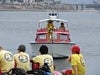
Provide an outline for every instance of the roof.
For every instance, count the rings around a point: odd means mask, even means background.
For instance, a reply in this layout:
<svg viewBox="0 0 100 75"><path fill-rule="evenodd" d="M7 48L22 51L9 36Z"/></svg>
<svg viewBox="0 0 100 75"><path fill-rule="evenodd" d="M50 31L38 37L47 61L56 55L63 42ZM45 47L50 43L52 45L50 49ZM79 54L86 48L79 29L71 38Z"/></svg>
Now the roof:
<svg viewBox="0 0 100 75"><path fill-rule="evenodd" d="M67 23L68 21L67 20L59 19L42 19L44 20L40 20L39 23L44 22L46 22L50 20L55 21Z"/></svg>

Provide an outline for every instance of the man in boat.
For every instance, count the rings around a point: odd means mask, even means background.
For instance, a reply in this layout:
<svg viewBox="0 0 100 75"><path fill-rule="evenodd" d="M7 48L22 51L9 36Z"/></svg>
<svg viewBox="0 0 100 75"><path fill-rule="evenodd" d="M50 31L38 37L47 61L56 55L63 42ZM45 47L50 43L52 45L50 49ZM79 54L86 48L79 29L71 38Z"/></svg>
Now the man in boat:
<svg viewBox="0 0 100 75"><path fill-rule="evenodd" d="M9 71L10 69L14 68L14 61L13 54L9 51L6 50L2 47L0 47L0 68L2 75L6 75Z"/></svg>
<svg viewBox="0 0 100 75"><path fill-rule="evenodd" d="M77 45L73 45L71 48L72 55L71 53L71 56L66 60L70 61L72 68L72 75L85 75L86 69L85 61L84 60L83 56L80 52L80 47Z"/></svg>
<svg viewBox="0 0 100 75"><path fill-rule="evenodd" d="M48 47L46 45L42 45L39 50L40 55L36 55L38 56L32 58L32 61L35 63L39 62L38 63L40 64L40 68L45 64L43 63L47 63L50 69L50 72L53 73L54 73L54 64L53 57L52 56L48 54ZM53 74L52 73L52 75L53 75Z"/></svg>
<svg viewBox="0 0 100 75"><path fill-rule="evenodd" d="M59 28L59 29L64 30L65 30L65 27L63 22L62 22L60 27Z"/></svg>
<svg viewBox="0 0 100 75"><path fill-rule="evenodd" d="M53 32L54 28L53 21L51 20L49 20L47 25L48 35L48 39L49 41L52 40L53 36Z"/></svg>
<svg viewBox="0 0 100 75"><path fill-rule="evenodd" d="M18 50L18 53L14 55L15 65L16 68L21 68L25 70L26 71L31 70L30 65L30 59L29 55L25 52L26 50L26 49L25 45L21 44L21 46L20 44L17 50Z"/></svg>

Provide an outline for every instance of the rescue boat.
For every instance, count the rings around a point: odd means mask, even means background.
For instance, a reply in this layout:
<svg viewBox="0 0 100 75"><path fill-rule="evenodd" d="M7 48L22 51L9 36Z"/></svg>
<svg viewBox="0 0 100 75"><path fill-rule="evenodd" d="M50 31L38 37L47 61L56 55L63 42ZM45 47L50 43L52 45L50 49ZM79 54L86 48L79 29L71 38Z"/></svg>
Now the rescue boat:
<svg viewBox="0 0 100 75"><path fill-rule="evenodd" d="M63 19L60 19L58 15L59 14L52 12L54 13L49 13L49 18L47 19L43 19L39 21L38 25L38 29L36 31L36 36L34 40L36 42L30 42L30 43L33 53L32 52L33 56L35 56L39 54L39 49L41 45L47 45L47 46L49 50L49 54L50 54L55 58L65 58L69 56L70 54L70 47L73 45L75 45L75 43L71 41L70 34L68 26L68 21ZM53 23L54 27L55 28L51 29L51 31L48 30L47 25L47 23L50 21ZM63 23L65 27L64 29L62 28L61 30L60 26L62 22Z"/></svg>

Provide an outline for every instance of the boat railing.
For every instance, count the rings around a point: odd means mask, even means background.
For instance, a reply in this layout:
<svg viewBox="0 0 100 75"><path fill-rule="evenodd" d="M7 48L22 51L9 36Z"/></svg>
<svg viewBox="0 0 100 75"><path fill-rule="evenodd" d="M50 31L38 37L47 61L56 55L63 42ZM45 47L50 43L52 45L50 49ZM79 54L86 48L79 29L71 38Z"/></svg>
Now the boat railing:
<svg viewBox="0 0 100 75"><path fill-rule="evenodd" d="M37 32L42 32L42 31L46 32L47 30L47 28L41 28L37 29Z"/></svg>
<svg viewBox="0 0 100 75"><path fill-rule="evenodd" d="M59 32L69 32L69 30L67 29L56 28L52 31ZM37 32L47 32L47 28L43 27L45 28L41 28L37 29Z"/></svg>

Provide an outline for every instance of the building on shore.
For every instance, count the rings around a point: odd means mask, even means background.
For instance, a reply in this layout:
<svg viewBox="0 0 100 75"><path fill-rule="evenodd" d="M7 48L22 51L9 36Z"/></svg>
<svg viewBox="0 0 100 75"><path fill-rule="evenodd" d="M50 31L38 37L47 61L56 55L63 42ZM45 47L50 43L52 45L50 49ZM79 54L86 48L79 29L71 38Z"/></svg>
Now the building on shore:
<svg viewBox="0 0 100 75"><path fill-rule="evenodd" d="M50 4L54 5L52 4L58 4L59 3L60 5L61 1L62 0L0 0L0 5L1 3L4 4L17 3L23 3L21 4L28 3L33 4L31 3L35 4L39 4L52 5Z"/></svg>

